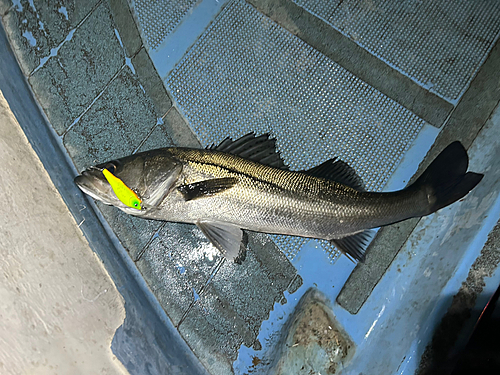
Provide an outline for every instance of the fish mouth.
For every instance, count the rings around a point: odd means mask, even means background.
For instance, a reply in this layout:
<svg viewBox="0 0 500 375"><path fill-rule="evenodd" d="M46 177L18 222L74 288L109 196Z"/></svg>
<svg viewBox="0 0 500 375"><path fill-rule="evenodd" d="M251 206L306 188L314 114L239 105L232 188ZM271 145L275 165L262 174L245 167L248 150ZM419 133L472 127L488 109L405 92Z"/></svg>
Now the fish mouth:
<svg viewBox="0 0 500 375"><path fill-rule="evenodd" d="M75 183L84 193L101 202L108 205L116 205L115 199L106 192L112 188L106 186L107 183L102 176L101 178L102 172L97 168L90 168L82 172L82 173L73 179Z"/></svg>

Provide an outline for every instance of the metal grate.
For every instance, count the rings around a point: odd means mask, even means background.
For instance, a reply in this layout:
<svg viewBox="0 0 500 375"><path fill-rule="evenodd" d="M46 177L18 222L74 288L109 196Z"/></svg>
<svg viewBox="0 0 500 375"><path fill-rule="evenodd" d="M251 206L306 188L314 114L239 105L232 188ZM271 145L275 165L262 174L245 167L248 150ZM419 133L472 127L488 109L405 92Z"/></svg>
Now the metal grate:
<svg viewBox="0 0 500 375"><path fill-rule="evenodd" d="M207 145L220 142L227 136L238 137L252 130L257 133L270 132L277 138L278 146L286 163L294 170L307 169L336 155L356 169L370 190L381 190L423 125L424 121L362 81L242 1L230 3L167 78L166 84L201 142ZM288 240L275 240L278 245L288 244L287 248L292 245ZM292 259L297 253L285 248L285 252ZM302 239L296 239L295 248L300 248Z"/></svg>
<svg viewBox="0 0 500 375"><path fill-rule="evenodd" d="M304 245L307 240L306 238L297 238L292 236L278 235L269 235L275 243L280 249L287 257L288 259L293 260L299 252L300 248Z"/></svg>
<svg viewBox="0 0 500 375"><path fill-rule="evenodd" d="M195 5L198 0L162 0L158 1L144 0L136 0L134 8L136 12L142 30L148 44L152 49L156 49L173 29L174 29Z"/></svg>
<svg viewBox="0 0 500 375"><path fill-rule="evenodd" d="M298 5L321 18L338 30L375 55L398 69L423 86L451 101L456 101L465 90L495 41L500 31L500 1L469 1L465 0L453 1L442 0L430 1L417 1L413 0L397 1L384 0L366 1L292 0Z"/></svg>

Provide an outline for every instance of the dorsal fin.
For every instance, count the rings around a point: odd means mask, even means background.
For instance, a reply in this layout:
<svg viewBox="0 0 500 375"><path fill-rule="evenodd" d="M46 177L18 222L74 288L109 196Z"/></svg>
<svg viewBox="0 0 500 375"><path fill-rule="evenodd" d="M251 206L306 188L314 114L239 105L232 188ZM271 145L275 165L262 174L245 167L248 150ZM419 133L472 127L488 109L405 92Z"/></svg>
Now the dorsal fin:
<svg viewBox="0 0 500 375"><path fill-rule="evenodd" d="M206 149L229 153L250 160L273 167L287 170L288 168L282 159L280 154L276 149L276 139L270 137L269 133L266 133L256 137L254 132L251 132L234 141L229 137L228 137L218 145L214 144Z"/></svg>
<svg viewBox="0 0 500 375"><path fill-rule="evenodd" d="M302 171L302 172L311 176L318 177L334 181L350 187L359 191L365 191L364 184L361 178L357 174L354 169L344 162L335 158L326 161L319 165L308 170Z"/></svg>

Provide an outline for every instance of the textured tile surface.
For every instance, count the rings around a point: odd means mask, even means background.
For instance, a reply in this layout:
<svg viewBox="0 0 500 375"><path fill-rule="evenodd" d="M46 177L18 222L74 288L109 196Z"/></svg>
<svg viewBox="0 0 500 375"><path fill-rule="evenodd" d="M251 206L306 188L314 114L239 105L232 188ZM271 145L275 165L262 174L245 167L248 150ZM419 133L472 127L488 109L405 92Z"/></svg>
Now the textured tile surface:
<svg viewBox="0 0 500 375"><path fill-rule="evenodd" d="M223 263L219 270L207 284L180 326L179 330L196 354L213 375L233 373L232 368L232 363L237 357L239 348L243 345L259 350L261 344L257 338L262 323L269 318L270 311L274 308L275 304L283 300L283 293L294 281L296 274L296 270L265 234L256 234L249 237L249 250L243 265L227 262Z"/></svg>
<svg viewBox="0 0 500 375"><path fill-rule="evenodd" d="M211 246L201 232L193 225L173 223L164 223L159 231L152 236L152 240L145 251L141 260L137 262L138 267L150 287L175 326L179 324L184 314L195 300L195 296L202 292L204 286L209 279L217 263L221 258L220 252Z"/></svg>
<svg viewBox="0 0 500 375"><path fill-rule="evenodd" d="M469 1L463 0L450 2L445 0L431 1L430 2L409 0L398 2L387 0L365 1L292 0L320 17L360 45L402 71L422 85L450 100L456 100L468 85L500 33L500 1Z"/></svg>
<svg viewBox="0 0 500 375"><path fill-rule="evenodd" d="M107 3L102 3L65 42L58 51L56 56L49 58L43 66L31 75L29 81L41 105L55 130L61 134L88 108L96 97L102 91L125 62L123 50L115 34L112 18Z"/></svg>
<svg viewBox="0 0 500 375"><path fill-rule="evenodd" d="M25 75L31 74L36 67L51 54L51 50L61 44L69 33L73 29L84 19L97 4L99 0L83 1L64 0L55 2L47 2L17 1L4 18L4 23Z"/></svg>
<svg viewBox="0 0 500 375"><path fill-rule="evenodd" d="M138 82L126 66L109 85L83 116L64 136L64 143L78 170L115 158L130 155L150 133L155 126L157 121L152 104L145 95Z"/></svg>
<svg viewBox="0 0 500 375"><path fill-rule="evenodd" d="M195 5L197 1L193 0L181 1L183 0L163 0L159 1L143 0L135 0L135 8L137 16L146 40L150 48L156 49L170 32L180 23L182 19Z"/></svg>

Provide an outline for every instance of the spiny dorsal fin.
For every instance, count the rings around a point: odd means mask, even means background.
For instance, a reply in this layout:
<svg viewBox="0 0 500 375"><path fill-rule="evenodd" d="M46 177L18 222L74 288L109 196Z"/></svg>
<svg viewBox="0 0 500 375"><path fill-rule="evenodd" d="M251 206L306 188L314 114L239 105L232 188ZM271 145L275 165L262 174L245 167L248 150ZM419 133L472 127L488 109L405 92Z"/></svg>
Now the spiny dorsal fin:
<svg viewBox="0 0 500 375"><path fill-rule="evenodd" d="M177 187L178 191L180 191L186 201L204 197L211 196L218 193L228 189L234 186L238 180L237 178L233 177L227 177L225 178L220 178L201 181L194 183L187 184Z"/></svg>
<svg viewBox="0 0 500 375"><path fill-rule="evenodd" d="M359 191L365 191L364 184L361 178L357 174L354 169L344 162L335 158L326 161L319 165L308 170L302 171L302 172L311 176L328 179L350 187Z"/></svg>
<svg viewBox="0 0 500 375"><path fill-rule="evenodd" d="M228 137L218 145L214 144L206 149L224 152L239 156L243 158L273 167L283 169L288 169L281 157L280 153L276 149L276 139L270 137L269 133L266 133L256 137L254 132L251 132L234 141L229 137Z"/></svg>
<svg viewBox="0 0 500 375"><path fill-rule="evenodd" d="M349 236L340 239L336 239L329 241L332 243L351 260L354 261L364 262L365 258L365 253L368 246L370 242L374 235L374 231L370 230L365 230L365 231Z"/></svg>

